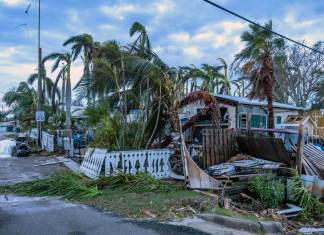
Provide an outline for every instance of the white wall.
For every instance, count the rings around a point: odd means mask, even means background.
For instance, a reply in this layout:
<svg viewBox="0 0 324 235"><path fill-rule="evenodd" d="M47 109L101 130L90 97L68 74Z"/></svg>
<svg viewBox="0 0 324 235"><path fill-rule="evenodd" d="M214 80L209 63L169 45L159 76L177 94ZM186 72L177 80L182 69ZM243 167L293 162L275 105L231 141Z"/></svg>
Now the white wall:
<svg viewBox="0 0 324 235"><path fill-rule="evenodd" d="M297 115L300 113L296 110L295 112L295 110L291 111L281 110L283 109L278 109L274 108L274 116L275 128L278 129L282 128L282 126L280 123L279 126L276 122L276 120L277 116L281 116L281 122L283 123L289 115Z"/></svg>

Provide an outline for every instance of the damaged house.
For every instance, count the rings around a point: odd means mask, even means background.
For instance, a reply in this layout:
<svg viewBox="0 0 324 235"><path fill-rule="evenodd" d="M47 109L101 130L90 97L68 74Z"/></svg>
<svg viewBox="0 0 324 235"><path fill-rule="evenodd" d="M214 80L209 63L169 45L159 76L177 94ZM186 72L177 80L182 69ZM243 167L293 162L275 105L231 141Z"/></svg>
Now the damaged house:
<svg viewBox="0 0 324 235"><path fill-rule="evenodd" d="M217 94L213 94L219 103L222 118L221 125L223 128L246 129L268 128L268 118L267 101L265 100L250 99L245 97L241 97ZM304 113L306 109L301 107L297 107L293 105L285 104L277 102L273 102L275 127L277 129L283 129L290 128L290 119ZM197 143L202 143L202 130L206 127L211 126L210 121L201 121L185 132L185 137L188 142ZM199 113L204 105L203 103L195 103L187 106L181 111L180 118L182 123L186 122L190 117ZM316 124L309 119L306 120L310 136Z"/></svg>

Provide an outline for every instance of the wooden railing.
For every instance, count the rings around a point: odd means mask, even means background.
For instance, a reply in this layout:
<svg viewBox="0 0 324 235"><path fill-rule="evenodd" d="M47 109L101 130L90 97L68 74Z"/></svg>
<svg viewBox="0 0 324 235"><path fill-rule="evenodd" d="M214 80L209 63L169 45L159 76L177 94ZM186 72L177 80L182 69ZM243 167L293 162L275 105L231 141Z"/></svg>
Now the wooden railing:
<svg viewBox="0 0 324 235"><path fill-rule="evenodd" d="M170 155L170 151L166 149L148 150L140 150L120 151L116 151L110 152L106 149L88 149L84 159L81 165L81 172L91 178L99 178L102 166L104 166L104 171L106 176L116 175L119 172L130 174L134 174L138 172L147 172L152 176L158 179L167 178L169 177L169 168L168 163Z"/></svg>

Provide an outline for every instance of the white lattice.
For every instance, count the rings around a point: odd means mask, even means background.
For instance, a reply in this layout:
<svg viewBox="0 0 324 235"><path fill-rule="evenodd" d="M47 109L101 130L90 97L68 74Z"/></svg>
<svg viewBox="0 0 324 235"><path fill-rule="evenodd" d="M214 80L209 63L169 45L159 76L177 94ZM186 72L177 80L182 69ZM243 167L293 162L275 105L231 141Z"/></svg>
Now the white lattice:
<svg viewBox="0 0 324 235"><path fill-rule="evenodd" d="M106 154L107 150L97 149L94 150L90 148L91 149L88 149L86 153L80 168L80 171L90 178L95 179L97 179L100 175L102 167L103 164L106 157Z"/></svg>
<svg viewBox="0 0 324 235"><path fill-rule="evenodd" d="M108 176L116 174L119 171L130 174L134 174L137 172L147 172L156 178L160 179L169 177L168 161L170 156L169 150L135 150L133 151L118 151L110 152L106 154L105 170L105 175Z"/></svg>

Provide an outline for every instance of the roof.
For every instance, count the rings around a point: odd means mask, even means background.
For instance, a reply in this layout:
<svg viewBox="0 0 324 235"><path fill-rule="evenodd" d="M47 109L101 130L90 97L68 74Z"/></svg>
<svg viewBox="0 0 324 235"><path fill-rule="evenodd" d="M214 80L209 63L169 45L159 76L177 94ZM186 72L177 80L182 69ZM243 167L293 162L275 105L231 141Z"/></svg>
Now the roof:
<svg viewBox="0 0 324 235"><path fill-rule="evenodd" d="M309 116L297 115L288 115L285 121L284 121L282 125L285 126L299 126L300 123L305 124L309 121L310 122L314 125L316 126L316 124L313 119Z"/></svg>
<svg viewBox="0 0 324 235"><path fill-rule="evenodd" d="M267 102L266 100L250 99L246 97L231 96L227 95L217 94L212 94L217 98L223 99L227 100L232 101L239 104L251 105L260 106L267 106ZM286 104L277 102L273 102L273 106L274 108L278 108L294 110L306 110L306 109L302 107L298 107L290 104Z"/></svg>

